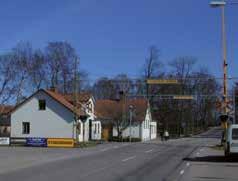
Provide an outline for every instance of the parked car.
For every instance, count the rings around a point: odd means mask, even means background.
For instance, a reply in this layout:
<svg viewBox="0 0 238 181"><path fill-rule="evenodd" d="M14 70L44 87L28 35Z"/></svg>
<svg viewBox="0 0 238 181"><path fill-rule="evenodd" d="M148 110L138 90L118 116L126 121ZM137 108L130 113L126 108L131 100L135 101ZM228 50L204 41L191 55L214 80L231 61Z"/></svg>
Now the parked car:
<svg viewBox="0 0 238 181"><path fill-rule="evenodd" d="M226 136L226 143L224 144L224 148L225 156L229 156L229 155L238 153L238 124L233 124L228 127L227 132L225 136Z"/></svg>

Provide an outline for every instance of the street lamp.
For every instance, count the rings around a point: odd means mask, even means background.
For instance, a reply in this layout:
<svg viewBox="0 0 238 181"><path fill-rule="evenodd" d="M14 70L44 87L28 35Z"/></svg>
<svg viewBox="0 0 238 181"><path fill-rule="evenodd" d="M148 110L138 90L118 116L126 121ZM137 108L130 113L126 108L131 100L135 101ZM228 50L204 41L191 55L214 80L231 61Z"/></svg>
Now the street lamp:
<svg viewBox="0 0 238 181"><path fill-rule="evenodd" d="M223 71L224 75L223 84L223 110L222 114L226 117L227 117L228 110L227 109L227 76L227 55L226 38L225 21L225 8L226 2L224 1L212 1L210 4L211 7L216 8L221 8L222 12L222 37L223 61ZM226 122L228 120L223 120L225 119L221 120Z"/></svg>
<svg viewBox="0 0 238 181"><path fill-rule="evenodd" d="M132 119L132 115L134 107L131 105L129 106L130 118L130 123L128 124L130 124L129 128L130 126L129 135L129 142L131 142L131 129Z"/></svg>
<svg viewBox="0 0 238 181"><path fill-rule="evenodd" d="M210 1L210 6L216 8L214 7L219 7L227 5L226 4L226 2L224 1L212 1L211 3Z"/></svg>

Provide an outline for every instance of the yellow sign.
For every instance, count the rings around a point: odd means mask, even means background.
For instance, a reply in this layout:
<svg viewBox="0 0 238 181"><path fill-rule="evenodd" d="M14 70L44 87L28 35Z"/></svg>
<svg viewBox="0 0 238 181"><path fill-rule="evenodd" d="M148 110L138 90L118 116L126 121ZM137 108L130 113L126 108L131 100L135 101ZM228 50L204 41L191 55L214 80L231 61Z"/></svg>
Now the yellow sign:
<svg viewBox="0 0 238 181"><path fill-rule="evenodd" d="M178 80L163 79L147 79L147 84L178 84Z"/></svg>
<svg viewBox="0 0 238 181"><path fill-rule="evenodd" d="M65 138L58 138L54 139L47 139L47 146L50 147L66 148L73 148L74 146L74 139L70 139L69 137L69 139Z"/></svg>
<svg viewBox="0 0 238 181"><path fill-rule="evenodd" d="M193 96L189 96L183 95L185 96L181 95L178 95L180 96L174 96L173 99L177 99L181 100L179 99L184 100L191 100L195 98Z"/></svg>

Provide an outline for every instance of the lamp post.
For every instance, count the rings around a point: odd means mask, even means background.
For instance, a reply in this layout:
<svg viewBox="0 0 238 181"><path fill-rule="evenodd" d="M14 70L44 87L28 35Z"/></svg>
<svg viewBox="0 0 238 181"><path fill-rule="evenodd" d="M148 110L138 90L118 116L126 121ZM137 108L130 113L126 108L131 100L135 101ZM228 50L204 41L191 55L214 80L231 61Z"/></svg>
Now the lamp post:
<svg viewBox="0 0 238 181"><path fill-rule="evenodd" d="M222 41L223 59L223 75L224 73L223 82L223 107L221 119L224 123L225 121L225 129L227 126L228 113L227 104L227 69L227 65L228 67L227 60L227 55L226 38L225 21L225 8L226 2L224 1L212 1L210 4L211 7L216 8L221 8L222 18Z"/></svg>
<svg viewBox="0 0 238 181"><path fill-rule="evenodd" d="M131 128L132 120L132 116L134 115L132 115L134 107L131 105L129 107L130 116L129 129L129 142L131 142L131 136L132 134L131 135L132 129Z"/></svg>

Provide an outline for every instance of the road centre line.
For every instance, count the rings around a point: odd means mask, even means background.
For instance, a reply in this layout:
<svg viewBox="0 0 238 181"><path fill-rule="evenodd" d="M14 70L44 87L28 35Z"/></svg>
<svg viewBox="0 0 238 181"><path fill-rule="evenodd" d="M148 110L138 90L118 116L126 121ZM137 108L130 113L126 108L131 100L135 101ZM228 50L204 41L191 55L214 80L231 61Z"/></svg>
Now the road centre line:
<svg viewBox="0 0 238 181"><path fill-rule="evenodd" d="M101 150L99 150L103 152L109 150L111 148L105 148Z"/></svg>
<svg viewBox="0 0 238 181"><path fill-rule="evenodd" d="M125 162L133 159L137 157L136 156L133 156L126 158L121 161L124 162Z"/></svg>
<svg viewBox="0 0 238 181"><path fill-rule="evenodd" d="M183 170L181 170L180 173L180 175L183 175L185 171Z"/></svg>
<svg viewBox="0 0 238 181"><path fill-rule="evenodd" d="M145 151L145 153L149 153L153 151L153 149Z"/></svg>

